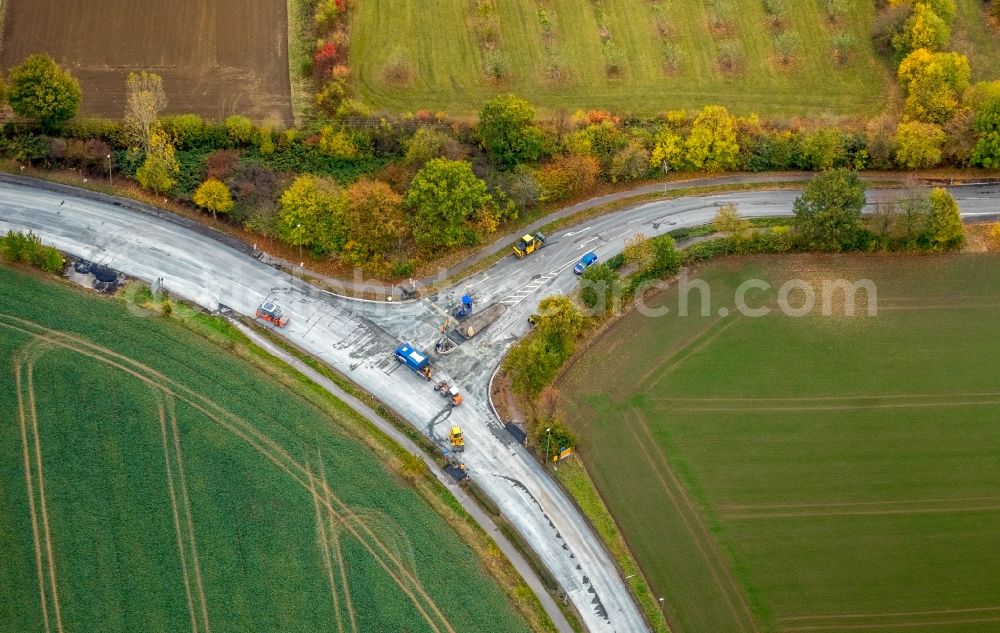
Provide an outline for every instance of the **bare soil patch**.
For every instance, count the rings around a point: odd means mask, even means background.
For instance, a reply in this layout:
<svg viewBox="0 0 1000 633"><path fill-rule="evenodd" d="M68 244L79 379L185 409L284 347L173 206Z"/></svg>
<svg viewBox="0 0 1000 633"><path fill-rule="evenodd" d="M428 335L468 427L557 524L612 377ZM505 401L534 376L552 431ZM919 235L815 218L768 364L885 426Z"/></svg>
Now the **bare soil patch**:
<svg viewBox="0 0 1000 633"><path fill-rule="evenodd" d="M169 113L193 113L218 121L231 114L243 114L259 120L287 126L292 120L290 100L285 2L270 0L219 0L215 2L184 0L169 2L98 0L68 3L57 0L9 0L3 24L0 68L7 70L31 54L46 51L78 77L84 92L81 115L119 118L123 113L125 80L130 71L148 70L162 75L169 100Z"/></svg>

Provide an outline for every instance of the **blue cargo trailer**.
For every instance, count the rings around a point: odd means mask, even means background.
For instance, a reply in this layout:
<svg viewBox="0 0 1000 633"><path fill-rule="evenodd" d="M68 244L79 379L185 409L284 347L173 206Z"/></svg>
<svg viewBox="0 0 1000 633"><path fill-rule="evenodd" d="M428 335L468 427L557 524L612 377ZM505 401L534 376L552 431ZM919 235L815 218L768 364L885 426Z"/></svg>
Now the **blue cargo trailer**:
<svg viewBox="0 0 1000 633"><path fill-rule="evenodd" d="M412 344L408 342L404 342L395 349L395 357L400 363L404 364L427 380L431 380L433 376L433 368L430 364L428 356L414 348Z"/></svg>

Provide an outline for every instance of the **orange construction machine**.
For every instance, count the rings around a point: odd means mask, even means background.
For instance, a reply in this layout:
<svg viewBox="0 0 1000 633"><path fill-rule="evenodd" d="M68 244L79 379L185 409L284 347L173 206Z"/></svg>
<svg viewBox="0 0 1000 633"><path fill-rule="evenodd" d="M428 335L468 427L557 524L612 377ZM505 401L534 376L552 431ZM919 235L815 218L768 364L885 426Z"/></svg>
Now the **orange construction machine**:
<svg viewBox="0 0 1000 633"><path fill-rule="evenodd" d="M256 311L256 317L274 324L278 327L285 327L289 320L289 316L282 313L280 307L273 302L267 301L258 307Z"/></svg>

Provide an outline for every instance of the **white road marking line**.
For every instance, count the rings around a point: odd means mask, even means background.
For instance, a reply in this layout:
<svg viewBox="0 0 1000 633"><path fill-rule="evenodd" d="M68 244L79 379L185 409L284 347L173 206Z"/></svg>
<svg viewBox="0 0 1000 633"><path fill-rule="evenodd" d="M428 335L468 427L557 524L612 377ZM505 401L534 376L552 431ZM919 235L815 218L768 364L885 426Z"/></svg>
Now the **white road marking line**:
<svg viewBox="0 0 1000 633"><path fill-rule="evenodd" d="M639 218L628 221L627 224L633 224L631 223L650 221L646 218Z"/></svg>
<svg viewBox="0 0 1000 633"><path fill-rule="evenodd" d="M611 240L615 240L629 234L630 232L631 231L626 231L626 232L622 234L615 237L611 238Z"/></svg>
<svg viewBox="0 0 1000 633"><path fill-rule="evenodd" d="M570 237L584 232L592 228L592 226L588 226L581 229L577 231L569 232L568 232L563 235L566 237Z"/></svg>

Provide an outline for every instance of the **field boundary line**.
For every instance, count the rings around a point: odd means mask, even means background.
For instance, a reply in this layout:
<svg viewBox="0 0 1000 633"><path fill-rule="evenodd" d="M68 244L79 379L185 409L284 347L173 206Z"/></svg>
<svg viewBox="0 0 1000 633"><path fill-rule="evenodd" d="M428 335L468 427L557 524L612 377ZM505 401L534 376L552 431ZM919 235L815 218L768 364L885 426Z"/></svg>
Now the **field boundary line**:
<svg viewBox="0 0 1000 633"><path fill-rule="evenodd" d="M34 438L34 449L38 482L38 488L44 538L46 546L53 605L55 614L56 630L62 633L63 629L58 591L57 574L54 557L51 532L48 516L40 442L40 435L38 429L38 420L33 377L36 355L44 352L48 346L40 347L29 344L29 350L25 350L27 357L26 375L27 380L28 409L32 423L32 431Z"/></svg>
<svg viewBox="0 0 1000 633"><path fill-rule="evenodd" d="M184 402L248 444L290 477L296 483L308 492L309 483L304 480L305 470L284 448L250 424L206 397L140 362L77 336L49 328L25 319L0 312L0 326L33 335L46 334L51 343L115 367L147 384L160 389L165 393ZM362 521L357 520L350 507L327 487L327 493L333 504L325 504L330 511L339 516L334 504L342 507L345 515L356 520L350 521L340 518L343 524L408 597L433 630L440 631L438 624L442 624L449 633L456 633L450 623L419 580L377 535ZM418 594L439 619L437 624L417 598ZM171 385L188 396L176 393L165 385ZM3 318L23 325L19 326L1 322ZM218 413L212 414L207 408L215 409ZM381 551L386 560L377 554L376 550ZM35 328L39 332L33 332L27 328ZM165 384L158 384L154 377Z"/></svg>
<svg viewBox="0 0 1000 633"><path fill-rule="evenodd" d="M35 498L29 446L27 435L27 415L25 409L22 375L22 366L20 362L15 362L13 369L15 374L15 389L17 394L18 410L18 415L22 445L22 456L24 461L26 485L34 546L44 630L48 633L52 630L49 620L47 592L45 586L45 573L43 569L41 540L37 513L35 505Z"/></svg>
<svg viewBox="0 0 1000 633"><path fill-rule="evenodd" d="M340 573L346 606L348 611L349 619L353 633L357 633L358 629L353 602L350 592L350 586L346 572L346 565L344 560L339 537L336 535L334 523L336 518L331 511L328 516L330 523L329 527L332 541L331 546L336 554L337 562ZM326 502L328 506L332 505L331 500L329 496L330 488L326 479L324 463L320 454L320 479Z"/></svg>
<svg viewBox="0 0 1000 633"><path fill-rule="evenodd" d="M863 510L852 510L821 512L730 513L720 513L725 520L741 521L758 519L811 518L847 516L884 516L930 514L950 514L1000 511L1000 503L988 506L982 506L951 508L926 508Z"/></svg>
<svg viewBox="0 0 1000 633"><path fill-rule="evenodd" d="M657 372L659 368L668 363L677 356L693 345L724 320L721 318L717 318L695 332L690 334L677 346L673 348L664 356L656 360L643 374L637 381L637 385L641 387L645 385Z"/></svg>
<svg viewBox="0 0 1000 633"><path fill-rule="evenodd" d="M744 617L750 622L750 631L758 631L757 622L739 587L729 573L729 567L716 548L716 544L711 534L701 520L701 513L687 495L682 482L677 477L663 455L658 451L651 453L649 442L655 443L650 433L645 419L636 409L630 409L634 424L629 425L631 434L638 444L641 452L652 468L661 484L662 488L678 511L678 515L694 541L716 584L736 621L741 621ZM649 441L644 443L636 427L642 427ZM739 606L733 602L731 591L735 593ZM663 471L655 465L656 460L663 464ZM669 479L669 483L664 475L664 469ZM658 461L654 455L660 456Z"/></svg>
<svg viewBox="0 0 1000 633"><path fill-rule="evenodd" d="M329 548L329 542L327 534L326 523L322 513L315 484L315 478L308 463L306 465L310 487L309 492L313 502L317 526L317 544L320 550L324 569L330 588L332 605L334 610L338 632L344 633L343 619L340 608Z"/></svg>
<svg viewBox="0 0 1000 633"><path fill-rule="evenodd" d="M181 565L182 579L184 586L193 633L198 633L197 613L194 603L189 572L187 568L187 556L183 541L183 531L180 524L180 516L173 479L173 474L170 462L166 417L166 412L162 392L158 404L158 412L160 421L162 444L166 469L167 484L172 510L179 556Z"/></svg>

